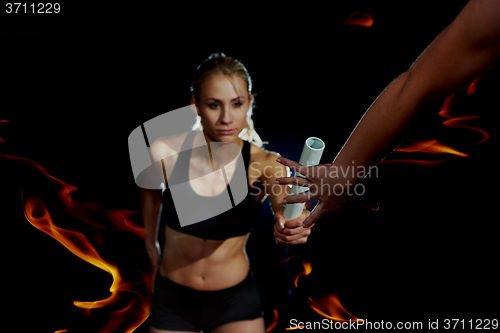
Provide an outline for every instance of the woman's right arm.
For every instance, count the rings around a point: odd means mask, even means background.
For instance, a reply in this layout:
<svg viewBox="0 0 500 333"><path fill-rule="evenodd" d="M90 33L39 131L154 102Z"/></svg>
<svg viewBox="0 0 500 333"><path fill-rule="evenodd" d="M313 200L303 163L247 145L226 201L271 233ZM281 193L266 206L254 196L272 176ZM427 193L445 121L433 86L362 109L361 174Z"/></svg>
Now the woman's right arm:
<svg viewBox="0 0 500 333"><path fill-rule="evenodd" d="M160 251L159 244L157 240L158 228L158 216L161 203L161 190L141 189L141 205L143 218L144 232L145 237L144 238L146 249L151 262L152 274L152 282L151 287L153 288L154 284L154 280L157 271L160 258Z"/></svg>

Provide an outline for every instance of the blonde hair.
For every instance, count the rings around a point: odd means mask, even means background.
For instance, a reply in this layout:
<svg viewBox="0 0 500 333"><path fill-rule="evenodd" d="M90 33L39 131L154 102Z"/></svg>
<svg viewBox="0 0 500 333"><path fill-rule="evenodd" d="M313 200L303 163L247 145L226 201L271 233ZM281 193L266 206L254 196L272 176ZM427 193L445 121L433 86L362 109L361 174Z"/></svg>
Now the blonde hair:
<svg viewBox="0 0 500 333"><path fill-rule="evenodd" d="M199 100L200 86L204 81L213 76L220 73L227 75L236 75L243 79L247 84L248 94L251 94L252 85L252 81L250 76L244 65L240 62L222 53L214 53L209 56L197 69L191 85L191 89L192 97L198 102ZM244 140L255 143L257 146L261 147L268 142L263 142L260 137L256 132L252 118L254 108L250 107L246 115L246 127L239 133L238 137ZM201 118L198 114L196 118L196 123L193 125L192 130L203 130L203 127L201 123Z"/></svg>

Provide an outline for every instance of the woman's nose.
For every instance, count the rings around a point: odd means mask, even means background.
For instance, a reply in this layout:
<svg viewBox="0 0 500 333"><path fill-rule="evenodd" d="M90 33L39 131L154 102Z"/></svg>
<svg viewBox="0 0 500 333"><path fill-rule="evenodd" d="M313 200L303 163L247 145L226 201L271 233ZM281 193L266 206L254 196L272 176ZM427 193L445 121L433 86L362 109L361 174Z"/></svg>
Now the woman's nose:
<svg viewBox="0 0 500 333"><path fill-rule="evenodd" d="M231 123L232 121L231 112L230 114L229 106L224 106L221 111L221 122L224 123Z"/></svg>

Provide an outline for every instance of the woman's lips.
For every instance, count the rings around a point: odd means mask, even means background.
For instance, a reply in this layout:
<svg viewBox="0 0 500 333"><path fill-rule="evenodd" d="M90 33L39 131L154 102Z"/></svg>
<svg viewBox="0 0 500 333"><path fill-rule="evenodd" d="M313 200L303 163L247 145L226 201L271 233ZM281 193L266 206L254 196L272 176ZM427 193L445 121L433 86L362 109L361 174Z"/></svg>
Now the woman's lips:
<svg viewBox="0 0 500 333"><path fill-rule="evenodd" d="M235 131L235 129L230 129L228 130L217 130L217 134L218 133L222 135L230 135L234 133Z"/></svg>

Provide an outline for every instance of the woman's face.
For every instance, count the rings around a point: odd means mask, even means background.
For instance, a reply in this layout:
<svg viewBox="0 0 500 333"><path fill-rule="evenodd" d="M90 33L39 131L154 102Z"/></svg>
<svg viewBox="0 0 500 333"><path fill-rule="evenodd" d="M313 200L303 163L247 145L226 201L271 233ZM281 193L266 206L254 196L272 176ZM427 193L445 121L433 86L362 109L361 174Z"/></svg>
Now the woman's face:
<svg viewBox="0 0 500 333"><path fill-rule="evenodd" d="M238 134L247 126L246 115L253 102L253 95L249 95L247 85L244 79L236 75L226 75L219 73L203 82L200 87L199 101L197 105L198 112L201 117L203 128L208 140L226 142L239 142Z"/></svg>

